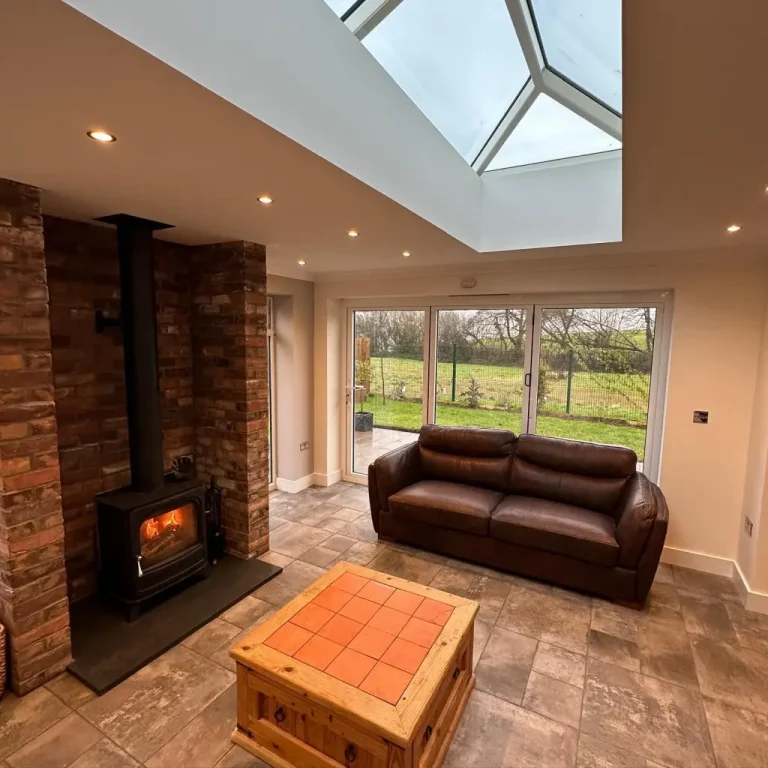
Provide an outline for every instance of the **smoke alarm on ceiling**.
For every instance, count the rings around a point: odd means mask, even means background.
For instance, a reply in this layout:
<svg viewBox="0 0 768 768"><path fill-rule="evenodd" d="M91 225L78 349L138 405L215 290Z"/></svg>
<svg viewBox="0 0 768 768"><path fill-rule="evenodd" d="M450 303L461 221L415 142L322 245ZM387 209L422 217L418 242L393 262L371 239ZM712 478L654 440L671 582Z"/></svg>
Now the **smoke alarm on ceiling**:
<svg viewBox="0 0 768 768"><path fill-rule="evenodd" d="M465 289L471 289L476 287L477 283L476 279L472 277L468 277L461 280L461 287Z"/></svg>

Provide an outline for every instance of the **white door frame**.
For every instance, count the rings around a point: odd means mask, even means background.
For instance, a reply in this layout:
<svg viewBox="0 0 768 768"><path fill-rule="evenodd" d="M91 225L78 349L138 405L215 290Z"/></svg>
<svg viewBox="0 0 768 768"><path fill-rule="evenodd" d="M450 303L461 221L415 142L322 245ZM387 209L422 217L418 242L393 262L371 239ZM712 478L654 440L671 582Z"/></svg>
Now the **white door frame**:
<svg viewBox="0 0 768 768"><path fill-rule="evenodd" d="M431 313L431 333L429 341L430 347L430 377L428 395L429 406L425 423L435 424L437 402L436 391L437 359L438 330L438 315L439 311L484 309L493 310L504 310L508 309L521 310L525 312L525 343L523 353L523 389L521 407L521 423L523 427L527 422L530 397L531 368L530 370L532 336L531 332L532 326L533 304L510 303L505 300L496 302L480 302L464 303L460 305L452 304L435 304L430 307Z"/></svg>
<svg viewBox="0 0 768 768"><path fill-rule="evenodd" d="M268 484L268 491L276 490L277 468L276 464L277 454L277 431L274 416L276 412L276 397L277 391L275 379L276 365L275 352L274 308L272 296L267 296L267 320L268 372L268 409L269 431L269 442L268 446L271 478Z"/></svg>
<svg viewBox="0 0 768 768"><path fill-rule="evenodd" d="M420 311L424 312L423 380L426 384L429 380L429 358L427 347L430 337L430 327L431 315L428 306L416 304L412 305L386 304L376 303L375 306L364 304L348 305L346 313L346 332L343 336L344 340L342 355L343 375L344 386L342 394L342 448L343 452L342 477L343 481L367 485L367 475L354 472L354 395L355 373L354 369L355 349L355 335L354 316L356 312L375 311ZM422 424L427 417L428 402L427 389L422 399Z"/></svg>

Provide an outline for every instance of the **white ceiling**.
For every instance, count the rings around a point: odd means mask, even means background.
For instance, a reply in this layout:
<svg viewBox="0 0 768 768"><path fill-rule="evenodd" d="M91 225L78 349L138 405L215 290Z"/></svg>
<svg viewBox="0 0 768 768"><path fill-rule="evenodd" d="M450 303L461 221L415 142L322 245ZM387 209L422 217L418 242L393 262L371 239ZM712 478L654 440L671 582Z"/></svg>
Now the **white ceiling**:
<svg viewBox="0 0 768 768"><path fill-rule="evenodd" d="M46 212L82 219L123 211L176 224L165 236L183 243L242 238L267 244L270 271L309 277L312 273L465 263L552 254L552 249L522 251L498 250L499 242L480 234L479 200L465 191L481 181L471 172L424 118L425 127L410 122L404 139L416 137L420 156L390 157L370 135L356 137L353 156L324 159L339 148L314 145L316 154L57 0L27 0L5 3L0 31L0 84L4 119L0 123L0 176L42 186ZM624 243L568 248L567 254L715 247L724 243L768 243L768 107L761 97L768 30L768 4L739 0L648 0L625 4L623 160ZM116 145L101 146L85 138L85 129L101 126L119 135ZM313 1L338 28L338 47L359 44L320 0ZM281 73L301 91L306 64L293 66L279 61ZM273 102L270 122L285 118L285 134L298 130ZM164 6L177 16L190 7L179 1L164 0ZM733 220L745 227L734 239L722 231ZM304 101L317 108L323 94L307 90ZM277 201L268 209L254 199L266 191ZM344 95L345 82L333 81L325 86ZM345 233L352 226L362 231L353 241ZM419 143L431 131L440 142ZM446 185L446 174L461 181L456 187ZM406 248L415 254L406 262L399 253ZM296 266L298 257L308 260L306 271ZM273 9L290 4L263 1ZM538 227L546 227L548 217L540 215ZM497 250L480 254L473 246ZM236 7L244 0L225 0ZM261 67L279 67L268 60Z"/></svg>

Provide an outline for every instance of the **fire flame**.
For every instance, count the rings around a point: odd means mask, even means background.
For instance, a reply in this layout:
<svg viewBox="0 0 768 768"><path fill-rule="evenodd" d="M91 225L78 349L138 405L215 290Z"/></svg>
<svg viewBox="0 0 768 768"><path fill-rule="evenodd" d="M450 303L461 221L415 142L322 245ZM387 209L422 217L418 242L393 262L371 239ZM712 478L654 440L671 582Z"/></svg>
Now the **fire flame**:
<svg viewBox="0 0 768 768"><path fill-rule="evenodd" d="M178 528L182 523L182 509L175 509L170 512L159 516L153 517L145 521L142 526L142 536L144 540L151 540L157 538L164 530L170 526Z"/></svg>
<svg viewBox="0 0 768 768"><path fill-rule="evenodd" d="M157 537L160 533L158 520L157 518L150 518L145 524L145 529L144 533L146 539L153 539Z"/></svg>

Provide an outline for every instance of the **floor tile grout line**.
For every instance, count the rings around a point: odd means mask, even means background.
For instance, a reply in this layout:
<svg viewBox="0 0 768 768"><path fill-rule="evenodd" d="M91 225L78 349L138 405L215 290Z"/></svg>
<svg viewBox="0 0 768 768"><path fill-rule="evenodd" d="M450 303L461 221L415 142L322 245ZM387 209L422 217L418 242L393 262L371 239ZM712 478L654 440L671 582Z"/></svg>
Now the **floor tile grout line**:
<svg viewBox="0 0 768 768"><path fill-rule="evenodd" d="M64 702L46 687L45 690L52 695L65 706L70 710L62 717L56 720L34 736L24 743L17 749L3 758L6 762L33 741L46 733L65 719L71 714L78 714L75 709Z"/></svg>

